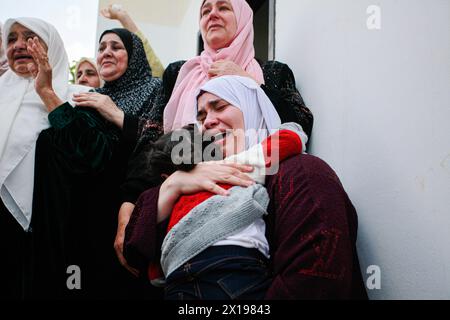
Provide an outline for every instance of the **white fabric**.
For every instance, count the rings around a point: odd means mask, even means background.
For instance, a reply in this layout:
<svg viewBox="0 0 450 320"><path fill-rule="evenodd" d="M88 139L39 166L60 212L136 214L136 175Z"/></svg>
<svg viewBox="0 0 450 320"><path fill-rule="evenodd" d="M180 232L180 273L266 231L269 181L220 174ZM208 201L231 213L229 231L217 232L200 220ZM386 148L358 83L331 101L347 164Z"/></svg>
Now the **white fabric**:
<svg viewBox="0 0 450 320"><path fill-rule="evenodd" d="M265 93L257 83L252 78L237 76L221 76L213 79L204 84L200 89L196 97L203 91L211 93L223 99L241 110L243 114L246 134L246 150L256 144L261 142L280 127L281 121L279 116L275 108Z"/></svg>
<svg viewBox="0 0 450 320"><path fill-rule="evenodd" d="M2 30L3 26L1 22L0 23L0 44L1 42L0 49L0 76L2 76L8 69L8 67L6 55L6 40L2 35Z"/></svg>
<svg viewBox="0 0 450 320"><path fill-rule="evenodd" d="M0 187L0 196L6 207L26 231L28 229L32 213L32 202L34 178L34 162L36 141L40 132L49 127L48 117L48 111L34 89L34 79L21 77L9 69L0 79ZM39 19L33 18L18 18L6 20L3 31L3 38L6 38L12 26L16 22L33 31L45 42L48 48L48 57L53 70L53 88L58 96L63 100L70 100L72 93L87 89L77 86L70 86L68 82L69 76L69 65L63 42L55 28L51 25Z"/></svg>
<svg viewBox="0 0 450 320"><path fill-rule="evenodd" d="M234 245L249 248L256 248L268 258L269 258L269 245L265 235L266 226L263 219L259 218L253 223L244 229L230 236L223 240L216 242L214 246ZM226 162L235 162L241 164L253 165L254 169L251 173L246 173L257 183L264 185L265 181L265 160L263 148L261 144L256 144L246 151L230 156L223 160Z"/></svg>
<svg viewBox="0 0 450 320"><path fill-rule="evenodd" d="M258 144L275 131L281 126L281 121L275 108L265 93L255 81L247 77L235 76L222 76L211 80L202 86L198 93L203 91L211 93L223 99L232 105L239 108L243 113L245 129L247 133L257 130L256 135L246 134L246 151L244 154L232 156L226 159L226 161L244 161L244 163L252 164L260 168L264 169L264 157L262 147ZM235 234L215 243L214 246L234 245L249 248L256 248L269 259L269 245L264 233L266 228L264 220L260 218L244 229ZM256 182L264 182L259 171L254 173L254 178L256 178Z"/></svg>
<svg viewBox="0 0 450 320"><path fill-rule="evenodd" d="M256 221L248 227L241 231L225 239L214 244L215 246L224 245L235 245L250 248L256 248L268 258L269 258L269 246L265 234L266 229L264 220L261 218ZM231 162L253 166L254 170L247 174L257 183L264 185L266 176L266 164L262 144L259 143L253 146L249 149L243 152L228 157L223 161L227 162ZM284 123L278 130L290 130L298 135L302 142L302 150L306 149L305 145L308 139L301 126L296 123Z"/></svg>
<svg viewBox="0 0 450 320"><path fill-rule="evenodd" d="M5 45L3 40L1 39L5 39L4 38L2 34L3 25L1 21L0 23L0 38L2 41L1 40L0 53L0 63L4 58L6 45Z"/></svg>

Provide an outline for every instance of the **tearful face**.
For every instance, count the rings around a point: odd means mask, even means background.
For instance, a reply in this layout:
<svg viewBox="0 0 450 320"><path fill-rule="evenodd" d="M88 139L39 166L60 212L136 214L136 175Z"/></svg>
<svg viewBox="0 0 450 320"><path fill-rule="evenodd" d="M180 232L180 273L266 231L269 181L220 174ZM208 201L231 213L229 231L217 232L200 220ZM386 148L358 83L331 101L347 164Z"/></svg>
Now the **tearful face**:
<svg viewBox="0 0 450 320"><path fill-rule="evenodd" d="M32 31L18 23L14 23L11 28L8 35L6 40L7 44L7 49L6 54L9 66L16 74L23 77L27 77L31 76L29 69L29 65L33 65L36 66L36 63L33 58L29 53L27 49L27 41L36 37L38 38L45 51L47 52L48 48L44 41Z"/></svg>

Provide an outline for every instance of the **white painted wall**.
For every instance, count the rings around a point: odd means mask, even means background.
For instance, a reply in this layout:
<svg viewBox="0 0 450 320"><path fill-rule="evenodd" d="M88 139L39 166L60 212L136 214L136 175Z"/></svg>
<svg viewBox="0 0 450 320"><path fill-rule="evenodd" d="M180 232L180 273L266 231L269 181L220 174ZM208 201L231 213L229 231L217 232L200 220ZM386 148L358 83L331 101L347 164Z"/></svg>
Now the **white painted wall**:
<svg viewBox="0 0 450 320"><path fill-rule="evenodd" d="M278 0L276 23L276 59L288 63L293 70L303 97L315 116L311 153L325 159L338 173L359 214L359 232L358 249L364 275L369 265L380 265L382 274L381 290L370 290L369 295L373 299L450 299L450 25L450 1L446 0L338 0ZM381 7L381 30L368 30L366 23L368 16L366 10L371 4Z"/></svg>
<svg viewBox="0 0 450 320"><path fill-rule="evenodd" d="M166 0L166 2L161 2L161 0L150 0L145 1L127 0L111 1L113 0L99 0L99 7L104 8L110 3L120 3L130 14L140 29L149 40L151 45L165 67L170 63L179 60L186 60L196 55L197 49L196 40L198 29L198 20L201 0L182 0L182 5L175 0ZM101 16L98 19L96 42L104 30L120 26L119 22L106 19Z"/></svg>

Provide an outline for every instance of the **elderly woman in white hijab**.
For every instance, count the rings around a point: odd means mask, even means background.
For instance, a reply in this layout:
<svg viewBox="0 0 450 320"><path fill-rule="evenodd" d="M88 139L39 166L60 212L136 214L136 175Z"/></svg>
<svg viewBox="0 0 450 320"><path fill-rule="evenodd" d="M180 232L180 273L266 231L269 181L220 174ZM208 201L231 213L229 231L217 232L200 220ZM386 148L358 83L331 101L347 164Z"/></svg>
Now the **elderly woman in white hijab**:
<svg viewBox="0 0 450 320"><path fill-rule="evenodd" d="M8 69L8 63L5 55L5 51L3 46L2 35L2 24L0 21L0 76L2 76Z"/></svg>
<svg viewBox="0 0 450 320"><path fill-rule="evenodd" d="M34 76L36 75L36 62L30 53L30 38L38 42L48 54L48 63L53 68L52 78L54 89L61 98L70 99L73 93L82 91L84 87L68 85L69 64L62 40L56 29L47 22L34 18L19 18L7 20L4 26L2 35L9 68L0 78L0 198L0 247L3 257L0 269L0 297L18 298L23 296L23 277L28 276L24 271L23 263L27 258L29 228L32 215L32 208L36 141L41 131L49 127L48 112L41 99L36 93Z"/></svg>

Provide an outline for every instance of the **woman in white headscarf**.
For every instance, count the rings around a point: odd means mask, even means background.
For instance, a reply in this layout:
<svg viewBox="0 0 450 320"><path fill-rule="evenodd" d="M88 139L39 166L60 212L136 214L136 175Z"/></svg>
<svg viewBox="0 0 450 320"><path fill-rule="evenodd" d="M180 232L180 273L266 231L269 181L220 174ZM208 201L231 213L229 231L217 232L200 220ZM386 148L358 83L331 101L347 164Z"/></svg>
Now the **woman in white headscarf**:
<svg viewBox="0 0 450 320"><path fill-rule="evenodd" d="M0 76L2 76L8 69L8 63L5 55L5 51L3 46L2 35L2 28L3 26L1 22L0 23Z"/></svg>
<svg viewBox="0 0 450 320"><path fill-rule="evenodd" d="M48 112L41 99L36 93L33 74L36 69L36 63L29 51L30 39L36 39L47 52L49 65L53 68L52 78L55 92L61 97L69 100L73 93L83 91L82 87L69 85L69 64L62 40L56 29L47 22L34 18L19 18L6 20L2 35L9 68L0 78L0 199L0 248L4 258L0 268L0 296L13 297L21 297L24 272L23 267L24 261L27 257L27 241L32 212L33 193L36 141L41 131L49 127Z"/></svg>
<svg viewBox="0 0 450 320"><path fill-rule="evenodd" d="M100 77L99 70L96 63L92 58L82 57L77 63L75 67L75 71L74 75L76 84L81 85L87 86L93 88L99 88L104 86L104 80Z"/></svg>

